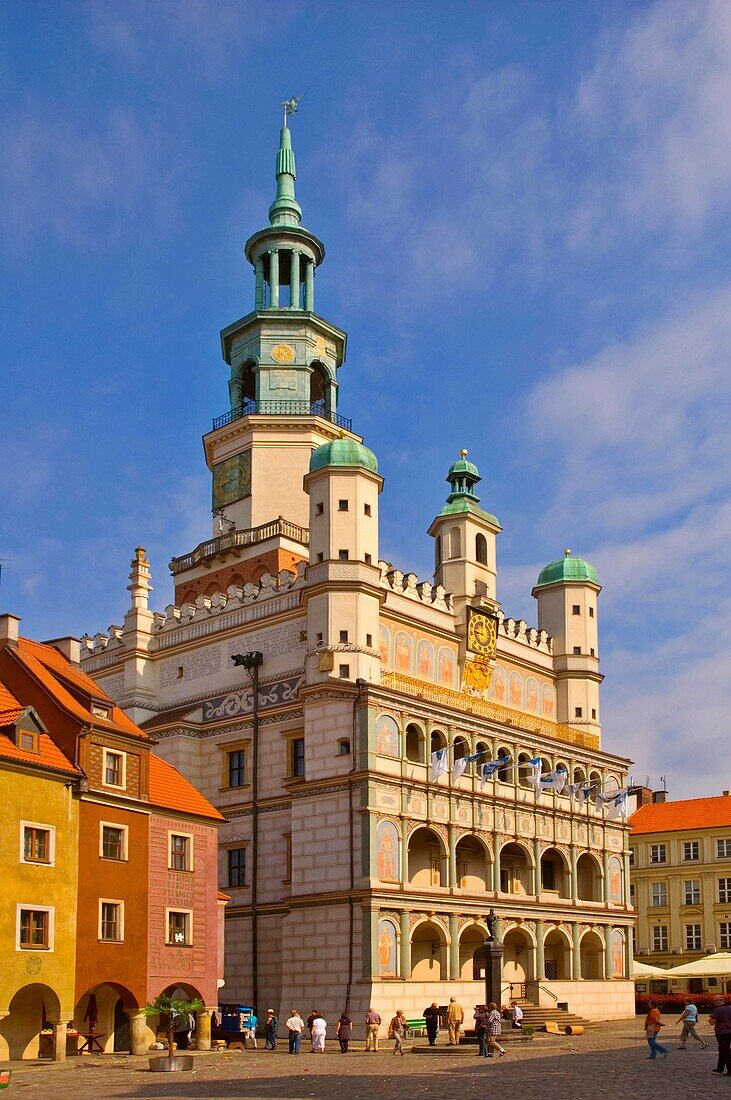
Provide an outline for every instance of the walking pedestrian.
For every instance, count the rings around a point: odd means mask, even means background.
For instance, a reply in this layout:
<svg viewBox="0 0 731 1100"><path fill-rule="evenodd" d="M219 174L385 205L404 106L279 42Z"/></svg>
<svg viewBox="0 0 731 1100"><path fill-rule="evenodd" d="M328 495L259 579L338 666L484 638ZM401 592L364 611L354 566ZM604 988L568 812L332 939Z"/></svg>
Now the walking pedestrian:
<svg viewBox="0 0 731 1100"><path fill-rule="evenodd" d="M326 1021L318 1011L313 1019L311 1027L311 1052L316 1053L324 1053L327 1026Z"/></svg>
<svg viewBox="0 0 731 1100"><path fill-rule="evenodd" d="M524 1017L523 1010L517 1002L514 1001L510 1002L512 1025L512 1029L522 1029L523 1015Z"/></svg>
<svg viewBox="0 0 731 1100"><path fill-rule="evenodd" d="M272 1050L276 1050L276 1039L279 1023L273 1009L268 1009L267 1012L264 1026L265 1042L265 1049Z"/></svg>
<svg viewBox="0 0 731 1100"><path fill-rule="evenodd" d="M477 1005L474 1015L475 1027L479 1045L478 1056L488 1056L487 1039L487 1029L488 1011L486 1005Z"/></svg>
<svg viewBox="0 0 731 1100"><path fill-rule="evenodd" d="M344 1011L340 1017L338 1022L336 1031L340 1046L340 1053L346 1053L349 1051L349 1043L352 1033L352 1020Z"/></svg>
<svg viewBox="0 0 731 1100"><path fill-rule="evenodd" d="M381 1016L370 1006L365 1018L366 1030L366 1051L378 1052L378 1034L381 1023Z"/></svg>
<svg viewBox="0 0 731 1100"><path fill-rule="evenodd" d="M683 1050L687 1049L686 1043L689 1035L701 1044L701 1049L706 1050L708 1045L696 1031L696 1027L698 1023L698 1009L691 999L686 999L684 1011L678 1021L682 1026L679 1049Z"/></svg>
<svg viewBox="0 0 731 1100"><path fill-rule="evenodd" d="M393 1053L402 1055L405 1053L403 1047L403 1040L406 1034L406 1020L402 1010L397 1010L396 1015L393 1017L389 1026L389 1037L394 1038L394 1048Z"/></svg>
<svg viewBox="0 0 731 1100"><path fill-rule="evenodd" d="M425 1022L429 1045L435 1045L440 1023L438 1005L434 1002L424 1010L423 1015Z"/></svg>
<svg viewBox="0 0 731 1100"><path fill-rule="evenodd" d="M648 1012L644 1022L645 1029L645 1033L651 1053L648 1057L654 1061L658 1053L662 1054L666 1058L669 1053L669 1049L658 1042L657 1036L660 1030L664 1025L661 1020L660 1012L655 1001L651 999L648 1003Z"/></svg>
<svg viewBox="0 0 731 1100"><path fill-rule="evenodd" d="M289 1054L298 1054L300 1049L301 1036L305 1026L305 1022L302 1018L297 1009L292 1009L290 1018L286 1022L289 1040Z"/></svg>
<svg viewBox="0 0 731 1100"><path fill-rule="evenodd" d="M460 1038L460 1031L464 1018L464 1010L454 997L451 997L447 1013L447 1021L449 1037L448 1045L458 1045Z"/></svg>
<svg viewBox="0 0 731 1100"><path fill-rule="evenodd" d="M715 1007L709 1019L709 1023L713 1024L718 1048L718 1060L716 1069L711 1072L723 1075L724 1071L731 1076L731 1004L724 1003L725 999L721 996L714 996L713 1001Z"/></svg>
<svg viewBox="0 0 731 1100"><path fill-rule="evenodd" d="M488 1057L493 1057L496 1049L499 1053L499 1056L505 1056L506 1050L500 1046L497 1040L501 1034L502 1022L501 1014L495 1002L491 1002L488 1007L487 1026L487 1033Z"/></svg>

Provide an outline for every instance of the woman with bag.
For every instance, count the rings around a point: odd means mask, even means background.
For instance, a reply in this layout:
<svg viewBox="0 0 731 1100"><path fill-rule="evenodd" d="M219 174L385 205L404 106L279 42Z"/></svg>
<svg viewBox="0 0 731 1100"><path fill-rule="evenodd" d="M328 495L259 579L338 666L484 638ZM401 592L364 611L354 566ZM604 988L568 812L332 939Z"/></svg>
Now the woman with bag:
<svg viewBox="0 0 731 1100"><path fill-rule="evenodd" d="M403 1042L406 1032L406 1021L402 1010L397 1010L396 1014L391 1021L389 1028L389 1037L394 1039L394 1048L393 1053L404 1055Z"/></svg>
<svg viewBox="0 0 731 1100"><path fill-rule="evenodd" d="M648 1057L654 1061L659 1053L666 1057L669 1055L669 1049L658 1042L657 1037L660 1030L664 1025L661 1020L660 1012L655 1001L651 999L648 1003L648 1011L645 1021L645 1033L651 1053Z"/></svg>

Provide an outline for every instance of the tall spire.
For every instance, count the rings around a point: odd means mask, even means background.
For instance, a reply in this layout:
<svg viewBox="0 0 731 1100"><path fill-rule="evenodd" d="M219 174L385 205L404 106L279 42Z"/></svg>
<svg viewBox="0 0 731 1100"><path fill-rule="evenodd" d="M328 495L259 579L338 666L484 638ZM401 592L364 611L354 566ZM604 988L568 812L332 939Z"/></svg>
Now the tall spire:
<svg viewBox="0 0 731 1100"><path fill-rule="evenodd" d="M269 210L270 225L275 226L299 226L301 222L301 208L295 199L295 185L296 173L295 158L291 140L291 132L287 124L288 117L295 113L299 97L294 97L283 104L284 110L283 126L280 132L280 142L276 160L277 195Z"/></svg>

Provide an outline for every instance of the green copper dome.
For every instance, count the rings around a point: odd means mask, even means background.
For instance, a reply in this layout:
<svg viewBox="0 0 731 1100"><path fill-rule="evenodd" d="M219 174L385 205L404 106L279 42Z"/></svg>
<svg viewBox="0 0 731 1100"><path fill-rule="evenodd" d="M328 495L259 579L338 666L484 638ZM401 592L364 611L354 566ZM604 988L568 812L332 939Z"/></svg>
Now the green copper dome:
<svg viewBox="0 0 731 1100"><path fill-rule="evenodd" d="M463 456L450 467L446 480L450 482L455 478L467 475L476 481L481 480L477 466L465 458L467 451L463 451Z"/></svg>
<svg viewBox="0 0 731 1100"><path fill-rule="evenodd" d="M548 564L541 570L536 585L538 587L564 582L585 582L598 584L598 576L595 567L582 558L572 556L571 551L566 549L562 558Z"/></svg>
<svg viewBox="0 0 731 1100"><path fill-rule="evenodd" d="M311 473L327 467L339 466L344 467L361 467L378 474L378 462L374 453L362 444L348 437L341 437L316 448L311 455L309 469Z"/></svg>

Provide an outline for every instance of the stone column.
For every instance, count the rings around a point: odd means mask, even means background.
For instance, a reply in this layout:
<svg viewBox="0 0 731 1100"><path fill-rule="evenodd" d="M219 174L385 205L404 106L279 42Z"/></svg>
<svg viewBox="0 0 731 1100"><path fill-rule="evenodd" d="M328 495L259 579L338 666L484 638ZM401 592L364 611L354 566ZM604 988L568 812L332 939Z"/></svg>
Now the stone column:
<svg viewBox="0 0 731 1100"><path fill-rule="evenodd" d="M630 903L629 891L630 887L630 854L626 850L623 854L623 860L624 872L622 886L622 897L625 908L629 907Z"/></svg>
<svg viewBox="0 0 731 1100"><path fill-rule="evenodd" d="M411 976L411 955L410 932L410 913L407 911L402 911L400 915L400 958L399 962L400 976L402 979L409 980Z"/></svg>
<svg viewBox="0 0 731 1100"><path fill-rule="evenodd" d="M493 888L495 893L499 895L500 889L501 869L500 850L501 842L497 833L493 833Z"/></svg>
<svg viewBox="0 0 731 1100"><path fill-rule="evenodd" d="M294 309L299 309L300 303L300 252L294 249L291 254L290 294L290 306Z"/></svg>
<svg viewBox="0 0 731 1100"><path fill-rule="evenodd" d="M55 1062L65 1061L66 1057L67 1021L52 1021L53 1034L52 1041L52 1060Z"/></svg>
<svg viewBox="0 0 731 1100"><path fill-rule="evenodd" d="M277 249L270 250L270 276L269 280L270 286L270 308L279 308L279 254Z"/></svg>
<svg viewBox="0 0 731 1100"><path fill-rule="evenodd" d="M575 903L578 899L578 869L577 865L579 856L575 845L571 845L571 896Z"/></svg>
<svg viewBox="0 0 731 1100"><path fill-rule="evenodd" d="M378 926L380 915L378 910L370 912L370 971L372 976L377 976L379 971L378 938Z"/></svg>
<svg viewBox="0 0 731 1100"><path fill-rule="evenodd" d="M612 943L611 945L613 926L607 926L604 930L605 939L604 962L604 976L606 980L610 980L613 974Z"/></svg>
<svg viewBox="0 0 731 1100"><path fill-rule="evenodd" d="M534 841L534 860L535 864L534 875L534 893L538 898L542 891L541 853L542 855L541 842L536 838Z"/></svg>
<svg viewBox="0 0 731 1100"><path fill-rule="evenodd" d="M634 974L634 963L632 947L632 929L626 925L623 929L625 940L625 973L627 978L632 979Z"/></svg>
<svg viewBox="0 0 731 1100"><path fill-rule="evenodd" d="M147 1019L141 1011L130 1012L130 1033L131 1051L132 1055L141 1056L147 1053L148 1048L146 1030L147 1032Z"/></svg>
<svg viewBox="0 0 731 1100"><path fill-rule="evenodd" d="M545 961L544 946L545 924L541 921L535 921L536 948L535 961L535 980L540 983L545 980Z"/></svg>
<svg viewBox="0 0 731 1100"><path fill-rule="evenodd" d="M314 262L307 258L305 269L305 294L304 307L306 311L312 312L314 309Z"/></svg>
<svg viewBox="0 0 731 1100"><path fill-rule="evenodd" d="M504 949L501 940L485 941L484 947L485 957L485 1004L493 1002L500 1008L502 1002L502 970Z"/></svg>
<svg viewBox="0 0 731 1100"><path fill-rule="evenodd" d="M453 888L458 886L457 875L456 846L456 831L454 826L448 825L448 857L447 880L446 885Z"/></svg>
<svg viewBox="0 0 731 1100"><path fill-rule="evenodd" d="M212 1014L216 1006L207 1006L197 1014L196 1041L196 1049L201 1050L211 1050L211 1034Z"/></svg>
<svg viewBox="0 0 731 1100"><path fill-rule="evenodd" d="M450 914L448 919L449 925L450 942L449 951L449 969L448 978L454 980L460 978L459 957L459 939L458 918L456 914Z"/></svg>
<svg viewBox="0 0 731 1100"><path fill-rule="evenodd" d="M609 867L610 852L604 850L603 857L603 869L604 873L603 880L603 898L605 905L609 904L611 899L610 897L611 889Z"/></svg>
<svg viewBox="0 0 731 1100"><path fill-rule="evenodd" d="M581 967L580 946L581 930L580 925L576 922L572 922L572 938L573 942L572 961L572 979L577 980L581 978Z"/></svg>
<svg viewBox="0 0 731 1100"><path fill-rule="evenodd" d="M263 258L260 257L256 262L255 267L255 309L260 310L264 308L264 273Z"/></svg>

